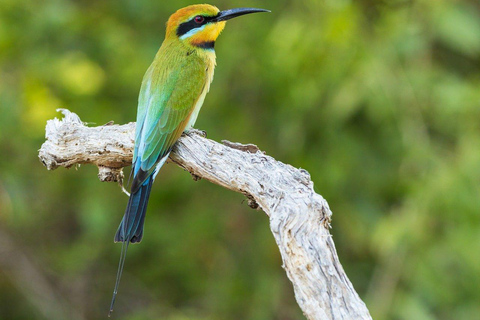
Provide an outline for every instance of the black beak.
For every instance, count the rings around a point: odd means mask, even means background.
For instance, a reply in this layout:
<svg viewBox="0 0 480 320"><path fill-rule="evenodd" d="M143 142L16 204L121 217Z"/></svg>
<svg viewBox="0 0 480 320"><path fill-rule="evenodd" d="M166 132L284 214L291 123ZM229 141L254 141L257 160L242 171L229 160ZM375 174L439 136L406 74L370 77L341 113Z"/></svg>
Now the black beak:
<svg viewBox="0 0 480 320"><path fill-rule="evenodd" d="M225 21L242 15L260 12L270 12L269 10L253 8L236 8L234 9L226 10L219 12L217 16L210 21L216 22L223 21Z"/></svg>

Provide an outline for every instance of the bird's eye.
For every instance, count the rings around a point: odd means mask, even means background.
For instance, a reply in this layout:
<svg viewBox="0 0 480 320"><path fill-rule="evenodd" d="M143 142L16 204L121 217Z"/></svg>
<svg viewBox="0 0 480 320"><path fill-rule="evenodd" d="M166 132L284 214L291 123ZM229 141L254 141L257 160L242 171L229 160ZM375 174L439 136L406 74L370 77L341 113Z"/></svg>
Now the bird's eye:
<svg viewBox="0 0 480 320"><path fill-rule="evenodd" d="M200 24L204 22L205 20L206 19L202 16L195 16L194 21L198 24Z"/></svg>

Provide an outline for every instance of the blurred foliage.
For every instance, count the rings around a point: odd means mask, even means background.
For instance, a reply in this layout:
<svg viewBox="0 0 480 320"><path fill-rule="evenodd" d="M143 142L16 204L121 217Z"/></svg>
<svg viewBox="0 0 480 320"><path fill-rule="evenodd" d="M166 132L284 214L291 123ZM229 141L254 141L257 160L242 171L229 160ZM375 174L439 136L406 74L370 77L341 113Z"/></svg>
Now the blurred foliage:
<svg viewBox="0 0 480 320"><path fill-rule="evenodd" d="M213 1L221 9L244 6L269 8L273 13L243 17L230 22L216 45L218 70L196 127L207 130L210 138L254 143L278 160L309 170L318 192L326 198L334 212L332 232L345 270L375 319L476 319L480 313L480 24L480 4L477 0L465 1L437 0L371 0L229 1ZM58 116L55 109L63 106L77 113L84 120L99 125L112 120L121 124L135 120L137 96L142 77L163 39L164 23L175 9L192 3L185 1L116 0L2 0L0 4L0 285L0 319L96 319L106 317L113 287L120 248L111 242L127 201L117 185L99 183L94 167L48 172L37 159L37 151L43 141L46 120ZM213 319L302 319L264 213L248 209L243 197L204 181L193 182L188 173L168 164L157 178L150 202L143 243L130 249L114 315L118 319L208 320Z"/></svg>

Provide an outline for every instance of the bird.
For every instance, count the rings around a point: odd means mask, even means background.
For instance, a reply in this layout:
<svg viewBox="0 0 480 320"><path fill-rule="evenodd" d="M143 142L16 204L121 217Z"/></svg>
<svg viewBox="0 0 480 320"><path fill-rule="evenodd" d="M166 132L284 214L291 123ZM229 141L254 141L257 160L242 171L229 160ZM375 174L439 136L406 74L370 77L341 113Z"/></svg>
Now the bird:
<svg viewBox="0 0 480 320"><path fill-rule="evenodd" d="M170 16L167 22L165 38L154 59L143 78L138 100L134 148L132 166L130 195L125 212L114 238L114 242L121 242L122 246L115 285L109 313L112 313L124 265L129 243L139 243L142 239L147 206L153 182L161 168L165 163L175 143L183 132L191 129L196 120L212 81L216 64L215 42L225 27L227 20L243 15L260 12L270 12L269 10L253 8L238 8L221 11L213 5L202 4L188 6L178 10Z"/></svg>

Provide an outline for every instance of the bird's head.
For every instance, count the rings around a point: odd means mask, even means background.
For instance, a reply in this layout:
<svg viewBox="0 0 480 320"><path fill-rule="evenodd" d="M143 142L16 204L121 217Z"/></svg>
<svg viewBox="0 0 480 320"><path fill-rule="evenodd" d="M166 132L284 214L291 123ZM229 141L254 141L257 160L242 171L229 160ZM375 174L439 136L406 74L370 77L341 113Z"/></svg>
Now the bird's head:
<svg viewBox="0 0 480 320"><path fill-rule="evenodd" d="M213 49L215 41L224 28L227 20L241 15L258 12L269 12L268 10L251 8L240 8L222 11L214 6L206 4L200 5L193 5L180 9L170 16L167 25L166 38L173 39L177 38L186 45L206 49Z"/></svg>

